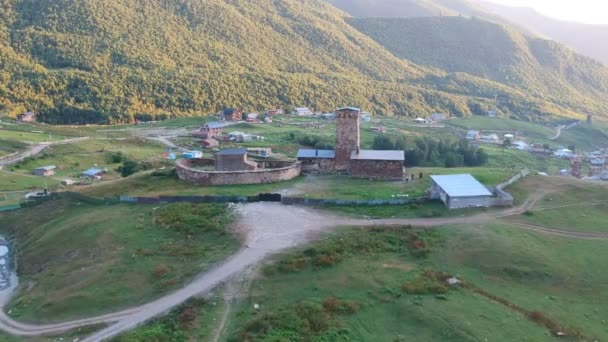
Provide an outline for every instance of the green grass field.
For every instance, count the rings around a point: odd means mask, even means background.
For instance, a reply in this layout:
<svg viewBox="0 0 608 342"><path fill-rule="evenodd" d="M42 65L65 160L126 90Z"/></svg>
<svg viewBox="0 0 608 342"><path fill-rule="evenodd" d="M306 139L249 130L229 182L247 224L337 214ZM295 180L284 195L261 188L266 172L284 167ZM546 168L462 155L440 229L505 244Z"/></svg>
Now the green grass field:
<svg viewBox="0 0 608 342"><path fill-rule="evenodd" d="M31 143L50 142L64 140L69 138L67 136L54 134L35 130L33 130L37 132L25 132L0 129L0 139L7 140L18 141L26 143Z"/></svg>
<svg viewBox="0 0 608 342"><path fill-rule="evenodd" d="M345 229L327 236L318 242L278 257L255 278L247 295L231 310L226 341L410 341L413 335L417 341L555 341L554 333L562 330L572 335L560 339L568 341L599 341L608 335L606 322L608 295L608 277L602 266L608 254L602 241L573 240L523 231L504 223L473 226L450 226L427 232L405 229ZM153 322L116 341L125 342L140 342L152 340L195 341L202 325L194 324L185 328L179 324L183 309L168 318ZM211 310L206 304L193 306L208 321L210 316L218 319L223 313ZM449 288L442 279L448 275L455 276L467 283L466 287Z"/></svg>
<svg viewBox="0 0 608 342"><path fill-rule="evenodd" d="M60 181L56 179L47 177L39 177L29 174L24 174L0 170L0 193L7 191L16 191L30 189L40 189L45 187L53 187L58 185ZM0 201L2 197L0 194Z"/></svg>
<svg viewBox="0 0 608 342"><path fill-rule="evenodd" d="M608 232L608 210L608 186L602 182L568 181L557 178L533 177L507 190L523 196L525 192L542 187L549 187L552 191L543 197L529 212L510 219L520 222L569 230L593 231Z"/></svg>
<svg viewBox="0 0 608 342"><path fill-rule="evenodd" d="M53 165L57 166L56 175L49 178L60 180L67 177L73 178L77 178L81 172L89 168L94 167L108 168L108 178L116 178L118 174L116 170L120 164L112 164L110 156L114 153L120 152L130 159L138 161L162 161L163 146L159 144L135 138L130 138L125 140L107 139L92 139L73 144L51 146L40 155L31 158L17 165L11 167L12 171L24 174L31 174L35 168L48 165Z"/></svg>
<svg viewBox="0 0 608 342"><path fill-rule="evenodd" d="M68 199L51 201L35 207L11 213L0 214L1 233L16 238L18 270L20 286L16 295L6 309L12 317L25 321L36 322L59 321L107 312L143 303L184 284L188 280L239 249L239 240L227 230L232 218L224 205L202 205L178 204L155 207L140 205L94 205Z"/></svg>

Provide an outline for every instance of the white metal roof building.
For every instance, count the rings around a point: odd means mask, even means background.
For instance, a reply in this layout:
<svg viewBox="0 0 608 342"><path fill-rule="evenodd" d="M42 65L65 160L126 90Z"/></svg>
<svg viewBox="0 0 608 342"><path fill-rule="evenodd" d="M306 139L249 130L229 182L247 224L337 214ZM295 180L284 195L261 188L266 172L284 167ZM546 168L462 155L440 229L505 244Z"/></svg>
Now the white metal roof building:
<svg viewBox="0 0 608 342"><path fill-rule="evenodd" d="M461 174L457 175L447 175L431 176L431 198L442 200L448 208L453 209L475 207L486 207L490 206L490 201L494 196L486 187L469 174Z"/></svg>

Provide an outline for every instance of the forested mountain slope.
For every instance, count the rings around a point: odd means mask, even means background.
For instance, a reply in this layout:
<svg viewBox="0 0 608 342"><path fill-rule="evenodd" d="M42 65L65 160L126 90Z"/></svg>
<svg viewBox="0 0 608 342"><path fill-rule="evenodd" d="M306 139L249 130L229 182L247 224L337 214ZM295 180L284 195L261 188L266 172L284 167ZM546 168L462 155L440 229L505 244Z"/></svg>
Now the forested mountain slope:
<svg viewBox="0 0 608 342"><path fill-rule="evenodd" d="M571 115L582 110L601 112L606 103L591 100L548 102L546 95L532 96L520 90L462 73L450 73L437 69L419 66L395 56L380 45L345 22L345 14L321 0L103 0L0 0L0 109L13 115L25 110L39 111L45 120L52 123L101 123L130 122L136 114L199 115L216 111L226 106L238 106L248 110L261 110L269 107L307 105L324 111L345 104L357 105L378 113L415 116L434 111L447 111L455 115L478 113L493 107L493 98L498 95L502 99L500 111L508 115L524 115L534 120L541 120L548 114Z"/></svg>
<svg viewBox="0 0 608 342"><path fill-rule="evenodd" d="M452 72L462 72L499 82L508 86L521 89L535 96L545 96L555 102L574 103L582 104L586 101L601 101L608 96L608 68L592 59L579 55L562 45L548 40L528 37L509 27L478 19L468 19L463 17L400 18L353 18L348 20L351 24L386 47L399 57L421 65L426 65Z"/></svg>
<svg viewBox="0 0 608 342"><path fill-rule="evenodd" d="M594 25L563 21L547 17L530 8L505 6L489 2L483 2L483 7L490 12L501 16L529 30L534 31L544 36L565 44L574 49L578 52L594 58L608 65L608 25Z"/></svg>

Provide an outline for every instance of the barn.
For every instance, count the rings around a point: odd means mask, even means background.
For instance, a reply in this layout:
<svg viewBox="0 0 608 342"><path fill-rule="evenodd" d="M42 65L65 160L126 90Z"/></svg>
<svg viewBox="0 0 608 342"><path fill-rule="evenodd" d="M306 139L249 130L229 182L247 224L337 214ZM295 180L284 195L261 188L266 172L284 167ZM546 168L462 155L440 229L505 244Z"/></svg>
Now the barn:
<svg viewBox="0 0 608 342"><path fill-rule="evenodd" d="M437 175L431 176L431 182L430 197L433 199L439 199L450 209L456 209L476 207L491 207L494 196L491 191L469 174L460 174L458 175Z"/></svg>

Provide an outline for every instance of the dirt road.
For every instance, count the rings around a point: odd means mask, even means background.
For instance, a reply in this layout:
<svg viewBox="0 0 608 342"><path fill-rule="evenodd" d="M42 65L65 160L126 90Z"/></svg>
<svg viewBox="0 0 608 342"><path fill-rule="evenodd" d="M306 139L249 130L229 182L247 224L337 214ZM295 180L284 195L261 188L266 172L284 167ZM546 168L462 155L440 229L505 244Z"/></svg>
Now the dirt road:
<svg viewBox="0 0 608 342"><path fill-rule="evenodd" d="M39 144L33 145L26 150L18 154L0 160L0 167L9 166L16 164L26 159L37 155L44 151L47 147L54 145L59 145L75 143L89 139L89 137L79 137L81 138L76 138L58 141L41 143Z"/></svg>
<svg viewBox="0 0 608 342"><path fill-rule="evenodd" d="M500 213L485 213L476 216L428 219L394 219L370 220L347 218L308 208L270 203L256 203L239 206L237 210L241 217L238 227L246 237L245 248L220 265L201 275L185 287L145 305L112 314L64 323L38 326L18 323L7 317L4 313L0 313L0 329L15 335L30 336L58 333L84 326L102 323L114 323L82 341L90 342L107 340L135 328L156 317L162 316L194 296L207 292L238 275L252 266L261 262L270 255L310 241L322 233L340 226L407 225L422 227L434 227L458 224L466 224L490 222L502 217L520 214L535 203L536 197L518 208L506 210ZM595 233L590 236L582 236L580 232L554 230L550 228L524 225L515 225L523 229L559 235L575 238L591 238L608 240L608 234Z"/></svg>

